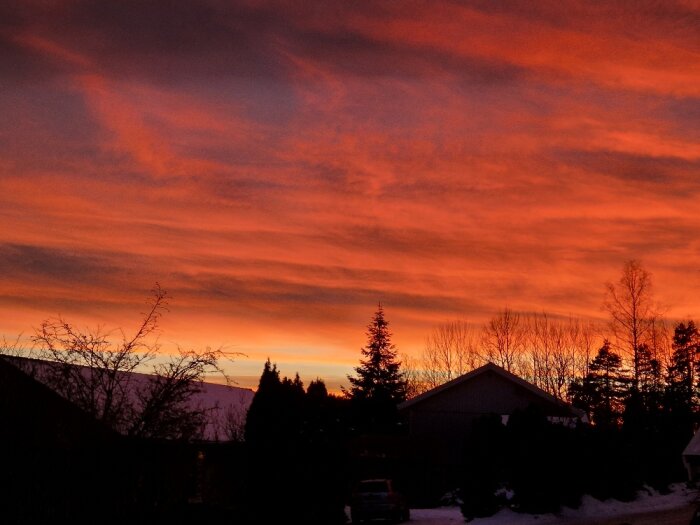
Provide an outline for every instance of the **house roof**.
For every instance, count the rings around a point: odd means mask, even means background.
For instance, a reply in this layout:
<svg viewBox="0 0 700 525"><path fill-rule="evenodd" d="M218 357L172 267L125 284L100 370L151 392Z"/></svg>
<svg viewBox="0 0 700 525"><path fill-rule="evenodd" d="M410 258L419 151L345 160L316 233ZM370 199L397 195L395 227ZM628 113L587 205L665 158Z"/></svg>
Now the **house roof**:
<svg viewBox="0 0 700 525"><path fill-rule="evenodd" d="M568 409L579 417L584 417L586 412L575 408L561 400L560 400L531 383L509 372L503 368L493 363L489 362L488 363L446 383L408 400L398 405L399 410L408 409L452 388L470 381L479 376L490 372L494 373L528 390L537 396L548 402Z"/></svg>
<svg viewBox="0 0 700 525"><path fill-rule="evenodd" d="M198 391L191 396L187 403L190 408L206 410L205 424L201 438L206 441L222 441L227 439L226 427L230 419L243 425L254 394L253 390L249 389L214 383L204 382L198 385ZM52 366L57 366L54 362L18 356L8 356L0 355L1 359L22 371L30 377L45 386L42 380L43 373ZM156 376L148 374L135 372L119 372L128 378L127 384L133 396L150 381ZM87 373L88 368L76 365L76 367L83 368Z"/></svg>
<svg viewBox="0 0 700 525"><path fill-rule="evenodd" d="M72 403L67 400L17 367L13 362L0 355L0 413L3 423L0 433L0 441L7 439L33 446L39 443L45 445L49 444L64 447L79 447L85 444L116 438L117 434Z"/></svg>

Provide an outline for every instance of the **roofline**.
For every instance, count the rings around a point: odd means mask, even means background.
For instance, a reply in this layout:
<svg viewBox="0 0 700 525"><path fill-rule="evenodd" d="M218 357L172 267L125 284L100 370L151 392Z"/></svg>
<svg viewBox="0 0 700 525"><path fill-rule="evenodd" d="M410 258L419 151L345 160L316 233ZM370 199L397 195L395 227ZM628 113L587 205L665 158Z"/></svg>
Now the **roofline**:
<svg viewBox="0 0 700 525"><path fill-rule="evenodd" d="M536 395L550 402L570 410L580 417L584 416L585 412L557 398L536 386L499 366L491 362L487 362L486 364L452 380L415 397L403 402L398 405L398 410L404 410L422 402L442 392L467 381L486 372L491 371L525 388Z"/></svg>
<svg viewBox="0 0 700 525"><path fill-rule="evenodd" d="M67 363L34 357L4 354L0 353L0 358L5 359L9 363L21 370L20 365L25 362L41 366L45 365L52 366L67 366L84 369L99 368L101 367L91 367L88 365ZM195 383L201 382L203 384L209 386L220 387L250 392L255 394L255 391L251 388L228 384L208 381L205 379L200 381L195 381ZM139 377L154 378L159 374L146 372L120 370L119 373L131 376Z"/></svg>
<svg viewBox="0 0 700 525"><path fill-rule="evenodd" d="M50 404L54 404L49 408L54 408L58 407L65 412L69 413L71 418L77 418L87 432L98 432L102 437L114 439L120 439L124 437L121 434L83 409L74 402L64 397L51 388L20 368L7 357L14 357L0 354L0 372L3 368L24 383L24 389L33 390L36 394L45 398L41 404L45 406L47 398Z"/></svg>

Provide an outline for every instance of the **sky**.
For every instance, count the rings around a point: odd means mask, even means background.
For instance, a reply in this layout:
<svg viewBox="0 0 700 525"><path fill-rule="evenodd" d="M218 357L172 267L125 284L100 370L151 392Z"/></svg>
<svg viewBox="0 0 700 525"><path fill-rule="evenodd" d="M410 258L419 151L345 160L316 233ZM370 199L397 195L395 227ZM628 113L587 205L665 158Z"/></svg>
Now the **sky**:
<svg viewBox="0 0 700 525"><path fill-rule="evenodd" d="M625 260L638 259L651 272L657 299L671 320L700 314L700 4L695 0L593 2L445 1L201 1L121 2L4 0L0 10L0 335L29 338L42 320L60 315L80 327L135 330L155 281L170 293L169 311L160 322L163 347L220 347L243 354L227 370L243 386L255 385L268 356L286 376L298 371L306 382L321 376L335 390L358 362L367 324L381 300L399 352L419 356L427 334L437 323L459 319L479 325L501 308L603 319L604 282L618 279Z"/></svg>

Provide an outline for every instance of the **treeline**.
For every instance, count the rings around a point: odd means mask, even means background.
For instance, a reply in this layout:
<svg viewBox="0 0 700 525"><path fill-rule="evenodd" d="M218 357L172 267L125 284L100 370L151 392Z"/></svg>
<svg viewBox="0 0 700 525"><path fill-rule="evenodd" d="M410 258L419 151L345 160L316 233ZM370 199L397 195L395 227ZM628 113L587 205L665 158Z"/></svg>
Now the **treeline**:
<svg viewBox="0 0 700 525"><path fill-rule="evenodd" d="M355 465L350 465L352 439L365 434L395 434L406 427L401 426L396 405L406 399L406 386L381 304L367 328L368 340L355 375L347 377L351 388L341 396L330 395L320 378L305 387L298 375L293 378L281 377L276 365L267 360L244 424L230 417L223 431L229 442L207 443L205 425L208 408L192 402L208 373L222 371L218 360L232 357L220 350L184 351L164 359L154 338L162 312L166 310L166 293L157 284L147 311L133 336L78 329L61 318L43 322L32 338L33 347L26 349L17 342L0 341L0 358L32 388L49 388L83 412L82 427L70 429L83 436L94 424L110 438L88 446L74 439L40 456L30 440L62 440L59 436L27 435L24 422L29 407L12 411L0 437L0 442L46 462L28 477L22 475L20 462L6 472L4 477L27 481L16 486L20 494L47 491L62 496L44 500L47 505L27 508L22 498L4 506L9 522L24 523L23 515L37 518L52 515L75 521L100 505L98 500L76 505L83 493L72 488L56 493L51 461L72 452L98 459L86 462L85 472L99 480L109 479L113 490L104 496L112 503L124 500L117 520L214 523L231 514L241 523L301 522L327 525L346 522L345 505L352 480L360 476ZM143 369L158 357L148 380L140 381L132 372ZM14 407L13 399L2 398L0 405ZM54 419L42 417L36 424L51 425ZM109 460L110 469L100 469L101 460Z"/></svg>
<svg viewBox="0 0 700 525"><path fill-rule="evenodd" d="M552 423L534 409L513 414L505 425L498 417L485 417L478 421L466 445L466 461L461 493L464 501L462 511L466 518L490 515L505 506L524 512L555 512L563 505L577 507L585 493L600 499L632 500L645 484L663 492L671 482L686 479L680 455L698 424L699 363L700 337L694 321L676 325L672 342L672 352L667 366L663 367L642 347L637 356L637 375L612 348L609 341L605 341L589 365L587 374L569 385L569 396L574 405L586 411L592 424L580 424L574 428Z"/></svg>
<svg viewBox="0 0 700 525"><path fill-rule="evenodd" d="M346 522L344 508L352 483L360 475L357 466L349 463L358 459L350 449L355 438L368 434L395 435L403 430L396 405L406 399L406 387L382 307L380 304L367 328L367 343L361 351L363 357L353 376L347 376L351 387L341 396L330 395L321 379L313 380L306 389L298 375L293 378L281 377L277 367L268 360L265 364L258 387L248 412L245 427L245 443L250 461L245 470L249 480L248 490L242 510L244 523L267 523L287 521L327 525Z"/></svg>
<svg viewBox="0 0 700 525"><path fill-rule="evenodd" d="M590 423L568 428L551 423L533 410L513 415L505 426L497 419L485 418L478 423L468 444L463 491L464 499L463 512L466 517L490 515L503 505L529 512L555 511L562 505L576 506L584 493L600 498L632 499L644 483L663 491L670 482L686 478L680 455L700 422L700 334L694 320L678 322L670 335L652 300L650 275L636 261L626 262L619 282L608 285L604 306L611 316L607 326L596 329L575 320L551 321L546 315L521 317L507 310L485 326L474 364L490 360L531 381L558 398L566 400L586 411ZM426 356L433 355L434 340L429 340Z"/></svg>
<svg viewBox="0 0 700 525"><path fill-rule="evenodd" d="M464 321L454 321L439 325L428 335L423 352L419 359L403 356L404 372L408 380L409 397L440 385L488 362L492 362L525 379L557 398L577 405L591 412L599 394L593 394L601 374L608 373L614 395L612 410L619 416L622 399L633 393L642 397L645 404L653 398L658 405L664 396L668 404L683 383L686 393L692 383L695 395L684 395L693 412L699 386L697 382L697 331L693 320L682 321L671 327L661 314L653 298L651 276L638 261L629 261L624 266L620 279L614 283L607 283L603 307L610 317L605 324L574 318L558 318L546 313L521 313L505 308L482 326L476 327Z"/></svg>
<svg viewBox="0 0 700 525"><path fill-rule="evenodd" d="M346 463L345 440L348 430L348 406L344 399L328 394L325 384L321 379L310 382L306 390L298 375L294 378L281 378L276 366L268 360L265 365L256 394L249 410L245 427L245 442L249 462L244 470L248 483L240 518L246 523L267 523L287 521L323 524L344 523L344 498L346 491Z"/></svg>
<svg viewBox="0 0 700 525"><path fill-rule="evenodd" d="M419 359L403 356L404 370L407 376L411 396L416 395L445 383L486 363L491 362L531 382L559 399L567 400L568 396L568 387L571 382L586 375L590 360L601 340L601 330L592 322L574 318L558 319L546 313L536 314L524 314L505 308L481 327L476 327L464 321L453 321L436 326L426 339L425 347Z"/></svg>
<svg viewBox="0 0 700 525"><path fill-rule="evenodd" d="M610 320L604 327L574 318L561 319L545 314L521 314L506 308L478 329L462 321L439 325L428 337L423 355L416 361L398 357L381 304L367 327L367 342L361 351L361 359L341 396L330 395L320 378L305 386L299 377L282 377L273 362L267 361L245 423L244 440L207 452L209 458L221 454L245 458L221 479L244 479L243 489L218 507L234 511L242 523L267 523L284 520L331 524L345 522L344 507L351 484L364 476L389 477L400 472L385 459L404 444L407 425L400 417L396 406L410 396L439 385L490 361L586 411L590 423L572 429L551 423L534 409L513 415L507 424L488 416L479 422L468 442L462 487L465 517L489 514L504 504L525 511L542 512L577 503L585 492L601 498L631 498L644 482L663 489L670 481L684 478L680 454L700 420L700 335L693 320L679 322L670 330L654 304L649 273L637 261L629 261L617 282L608 284L604 305ZM79 332L61 319L43 324L32 340L39 346L39 357L54 361L41 380L99 421L123 435L159 446L157 440L196 443L200 437L204 412L188 403L208 372L219 370L220 351L185 352L154 368L156 379L128 398L128 374L156 357L157 346L148 343L165 303L165 293L157 286L149 311L134 336L115 343L99 332ZM230 438L242 437L233 424ZM5 344L4 354L18 353Z"/></svg>

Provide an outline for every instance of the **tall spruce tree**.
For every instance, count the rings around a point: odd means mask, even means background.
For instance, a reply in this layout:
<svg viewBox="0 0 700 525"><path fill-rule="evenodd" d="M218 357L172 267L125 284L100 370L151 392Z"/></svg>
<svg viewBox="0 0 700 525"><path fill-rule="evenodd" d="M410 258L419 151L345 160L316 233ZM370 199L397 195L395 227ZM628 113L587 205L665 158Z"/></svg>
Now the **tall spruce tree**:
<svg viewBox="0 0 700 525"><path fill-rule="evenodd" d="M257 445L271 440L278 436L280 429L280 422L283 412L279 402L282 395L282 383L276 364L271 364L269 357L264 366L259 385L247 414L245 429L245 440L249 443Z"/></svg>
<svg viewBox="0 0 700 525"><path fill-rule="evenodd" d="M303 383L297 373L294 378L281 377L277 367L267 359L259 384L248 413L245 432L248 465L245 502L243 506L244 522L257 524L289 521L320 525L343 524L345 520L343 495L345 487L343 450L339 432L331 433L339 424L333 427L327 422L336 421L340 417L325 405L329 397L324 384L319 379L310 385L310 395L305 392Z"/></svg>
<svg viewBox="0 0 700 525"><path fill-rule="evenodd" d="M641 344L638 350L638 391L633 384L630 389L630 395L638 395L640 407L648 416L657 413L661 408L664 392L663 371L662 366L659 360L653 357L652 352L647 344Z"/></svg>
<svg viewBox="0 0 700 525"><path fill-rule="evenodd" d="M305 399L306 395L302 381L297 373L293 380L287 377L281 378L277 366L268 359L264 366L257 391L254 396L246 418L245 435L246 441L254 445L267 445L280 442L289 443L300 438L303 426Z"/></svg>
<svg viewBox="0 0 700 525"><path fill-rule="evenodd" d="M622 369L622 358L610 349L610 343L607 339L590 365L590 371L581 384L573 384L570 392L576 405L588 411L596 425L603 428L618 427L622 415L625 397L628 392L628 381Z"/></svg>
<svg viewBox="0 0 700 525"><path fill-rule="evenodd" d="M629 389L624 401L623 428L631 441L641 443L647 434L654 433L659 427L664 397L664 388L661 363L653 357L647 344L641 344L638 350L638 387L631 380L628 385Z"/></svg>
<svg viewBox="0 0 700 525"><path fill-rule="evenodd" d="M355 368L356 376L348 376L351 386L350 390L345 392L355 405L369 431L390 431L397 421L396 405L406 399L407 383L400 369L401 362L397 360L397 351L391 340L391 336L381 303L367 328L367 345L361 349L362 357L359 366Z"/></svg>
<svg viewBox="0 0 700 525"><path fill-rule="evenodd" d="M692 436L698 421L698 411L700 403L698 396L698 382L700 375L698 356L700 349L700 337L698 329L693 321L679 323L675 328L672 344L673 352L667 369L666 386L664 405L663 433L665 442L662 448L672 454L674 459L678 458Z"/></svg>
<svg viewBox="0 0 700 525"><path fill-rule="evenodd" d="M673 352L668 370L667 387L668 402L674 405L676 409L683 408L690 413L694 412L698 404L698 386L697 381L699 364L698 357L700 350L700 335L694 321L690 320L687 324L682 322L676 326L673 338Z"/></svg>

